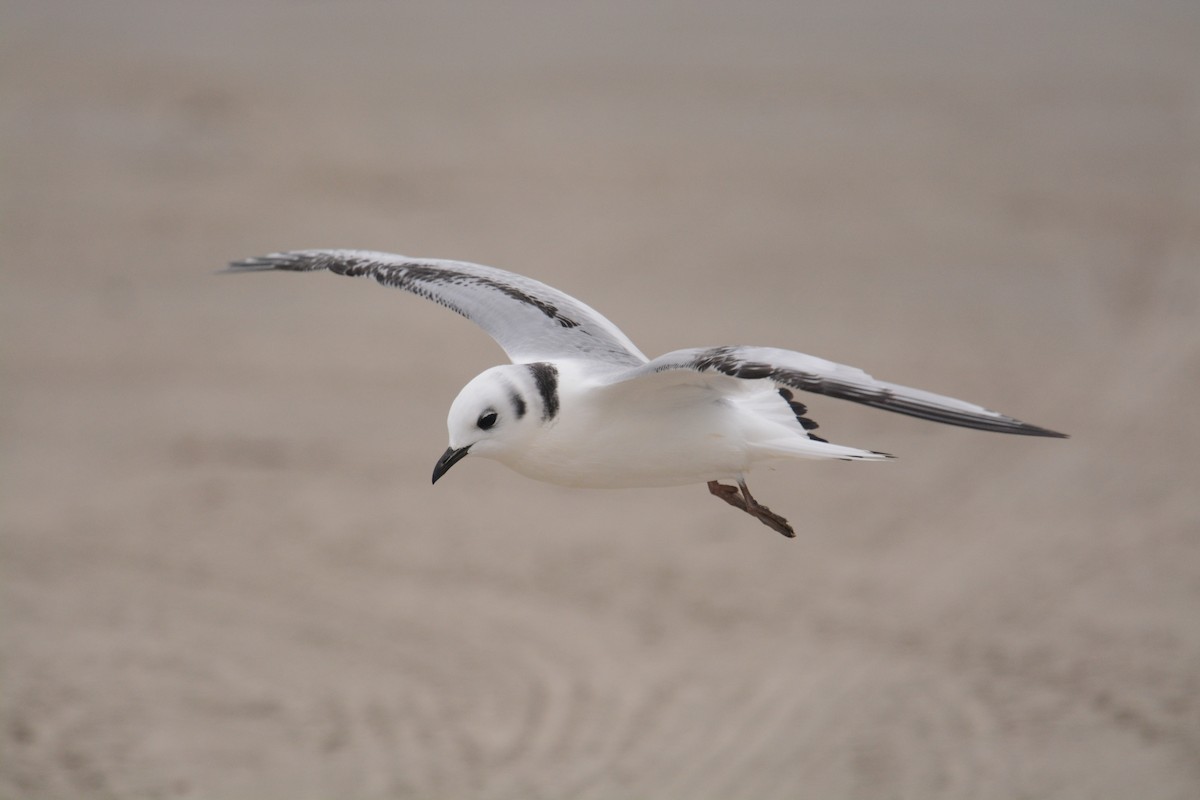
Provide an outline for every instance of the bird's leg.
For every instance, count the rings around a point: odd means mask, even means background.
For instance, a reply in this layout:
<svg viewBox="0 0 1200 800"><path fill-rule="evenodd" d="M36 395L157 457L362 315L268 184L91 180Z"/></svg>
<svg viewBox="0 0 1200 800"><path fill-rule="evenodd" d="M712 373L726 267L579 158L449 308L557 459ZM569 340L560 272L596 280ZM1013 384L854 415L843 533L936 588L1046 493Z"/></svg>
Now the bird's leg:
<svg viewBox="0 0 1200 800"><path fill-rule="evenodd" d="M744 481L739 479L737 487L725 485L715 481L707 482L710 493L756 518L765 525L787 537L794 538L796 534L785 518L773 512L767 507L757 502L750 493Z"/></svg>
<svg viewBox="0 0 1200 800"><path fill-rule="evenodd" d="M737 487L725 485L715 481L708 481L708 487L711 494L722 499L726 502L743 511L750 513L748 508L745 502L740 495Z"/></svg>
<svg viewBox="0 0 1200 800"><path fill-rule="evenodd" d="M796 534L785 518L773 512L767 507L757 502L750 493L744 480L738 479L738 485L745 500L747 512L769 527L787 537L794 538Z"/></svg>
<svg viewBox="0 0 1200 800"><path fill-rule="evenodd" d="M796 534L785 518L773 512L767 507L757 502L750 493L744 480L738 479L738 485L745 500L746 508L745 510L765 525L789 538L795 538Z"/></svg>

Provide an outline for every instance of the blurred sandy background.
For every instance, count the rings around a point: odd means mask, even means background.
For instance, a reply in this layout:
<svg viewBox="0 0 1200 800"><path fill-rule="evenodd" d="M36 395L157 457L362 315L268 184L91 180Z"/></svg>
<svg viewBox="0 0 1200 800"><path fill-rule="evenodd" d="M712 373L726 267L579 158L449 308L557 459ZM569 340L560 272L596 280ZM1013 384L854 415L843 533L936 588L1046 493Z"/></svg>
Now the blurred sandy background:
<svg viewBox="0 0 1200 800"><path fill-rule="evenodd" d="M1 268L0 798L1196 798L1200 791L1200 13L1197 3L526 3L5 2L0 26ZM758 496L797 523L790 542L696 488L604 493L539 486L486 461L466 461L434 489L428 475L445 445L444 412L461 385L503 354L474 326L420 299L328 275L215 276L229 258L324 245L476 260L534 275L597 306L648 352L734 342L785 346L848 362L886 378L960 396L1074 435L1062 442L974 433L814 398L810 410L833 440L900 454L893 465L790 464L752 480Z"/></svg>

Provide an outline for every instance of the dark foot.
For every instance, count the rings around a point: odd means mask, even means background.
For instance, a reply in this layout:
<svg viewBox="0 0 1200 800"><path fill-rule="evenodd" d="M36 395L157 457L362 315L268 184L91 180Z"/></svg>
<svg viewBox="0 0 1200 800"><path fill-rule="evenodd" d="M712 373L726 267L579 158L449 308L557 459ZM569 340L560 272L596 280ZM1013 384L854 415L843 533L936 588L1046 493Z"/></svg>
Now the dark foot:
<svg viewBox="0 0 1200 800"><path fill-rule="evenodd" d="M710 493L722 499L726 502L741 510L749 512L747 505L740 495L738 487L725 485L715 481L709 481L708 486Z"/></svg>
<svg viewBox="0 0 1200 800"><path fill-rule="evenodd" d="M715 481L708 482L710 493L756 518L765 525L787 537L794 538L796 534L785 518L773 512L767 507L757 502L750 493L744 481L739 480L737 487L725 485Z"/></svg>

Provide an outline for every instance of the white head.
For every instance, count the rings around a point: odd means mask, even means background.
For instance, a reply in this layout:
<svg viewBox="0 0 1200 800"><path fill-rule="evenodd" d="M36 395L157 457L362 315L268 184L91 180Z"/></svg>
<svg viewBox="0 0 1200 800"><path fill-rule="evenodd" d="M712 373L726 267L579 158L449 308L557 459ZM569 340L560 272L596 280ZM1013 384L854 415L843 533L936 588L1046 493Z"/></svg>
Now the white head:
<svg viewBox="0 0 1200 800"><path fill-rule="evenodd" d="M488 369L470 381L460 392L451 405L447 420L449 447L436 464L433 474L434 483L456 463L469 453L505 462L523 450L546 422L552 420L558 411L557 368L547 363L501 365Z"/></svg>

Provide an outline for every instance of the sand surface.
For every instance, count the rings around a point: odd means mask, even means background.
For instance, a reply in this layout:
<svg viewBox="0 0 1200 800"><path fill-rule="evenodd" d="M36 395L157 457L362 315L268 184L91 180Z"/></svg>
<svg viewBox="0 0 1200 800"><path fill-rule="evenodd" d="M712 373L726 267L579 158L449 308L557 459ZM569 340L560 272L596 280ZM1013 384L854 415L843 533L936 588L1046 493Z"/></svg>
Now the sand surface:
<svg viewBox="0 0 1200 800"><path fill-rule="evenodd" d="M488 4L55 2L4 2L0 45L0 798L271 800L410 798L1197 798L1200 787L1200 7L1194 2ZM429 470L445 446L444 411L460 386L503 354L474 326L418 298L327 275L215 276L227 259L320 245L476 260L537 276L603 310L649 353L730 342L785 346L861 366L880 377L966 398L1074 436L1066 441L983 435L814 397L809 409L831 440L899 454L891 465L794 463L752 476L757 495L798 526L790 542L696 488L613 492L555 489L470 458L433 488Z"/></svg>

